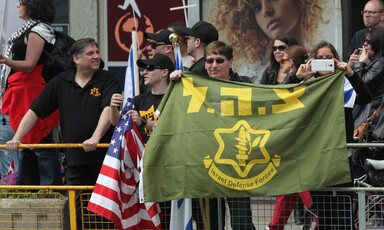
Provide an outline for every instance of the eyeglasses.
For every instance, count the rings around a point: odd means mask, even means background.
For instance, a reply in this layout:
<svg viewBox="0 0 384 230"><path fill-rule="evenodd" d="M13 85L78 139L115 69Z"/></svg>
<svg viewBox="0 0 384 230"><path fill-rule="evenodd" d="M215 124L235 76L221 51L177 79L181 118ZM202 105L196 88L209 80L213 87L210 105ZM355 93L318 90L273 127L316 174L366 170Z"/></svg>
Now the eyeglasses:
<svg viewBox="0 0 384 230"><path fill-rule="evenodd" d="M144 67L145 70L150 71L154 71L156 69L164 69L162 67L158 66L150 65L146 65L148 66Z"/></svg>
<svg viewBox="0 0 384 230"><path fill-rule="evenodd" d="M216 61L217 64L221 64L224 63L225 60L227 60L227 58L219 58L215 59L211 58L210 59L206 59L206 63L208 64L212 64Z"/></svg>
<svg viewBox="0 0 384 230"><path fill-rule="evenodd" d="M381 13L383 11L363 11L362 9L361 14L362 15L366 15L364 14L372 15L377 13Z"/></svg>
<svg viewBox="0 0 384 230"><path fill-rule="evenodd" d="M284 51L287 47L285 45L282 45L278 46L273 46L272 48L273 52L277 51L277 49L281 51Z"/></svg>
<svg viewBox="0 0 384 230"><path fill-rule="evenodd" d="M281 62L281 64L285 64L286 63L290 60L292 59L282 59Z"/></svg>
<svg viewBox="0 0 384 230"><path fill-rule="evenodd" d="M159 43L149 42L148 45L149 46L153 49L156 49L157 46L164 45L168 45L164 43Z"/></svg>
<svg viewBox="0 0 384 230"><path fill-rule="evenodd" d="M335 57L332 56L325 56L327 57L321 56L316 56L315 59L331 59Z"/></svg>

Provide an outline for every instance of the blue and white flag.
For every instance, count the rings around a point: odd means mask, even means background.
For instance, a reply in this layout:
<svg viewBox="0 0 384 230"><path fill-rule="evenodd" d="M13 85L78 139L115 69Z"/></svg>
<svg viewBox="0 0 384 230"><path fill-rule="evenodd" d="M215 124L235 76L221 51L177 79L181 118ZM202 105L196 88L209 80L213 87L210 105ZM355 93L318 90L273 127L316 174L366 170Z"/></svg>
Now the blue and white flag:
<svg viewBox="0 0 384 230"><path fill-rule="evenodd" d="M134 65L133 50L133 46L131 45L129 54L125 77L124 92L124 98L123 105L125 105L127 100L127 98L131 98L135 97L135 88L134 69Z"/></svg>
<svg viewBox="0 0 384 230"><path fill-rule="evenodd" d="M356 97L356 93L353 88L348 79L346 78L344 78L344 107L347 108L353 108L355 103Z"/></svg>
<svg viewBox="0 0 384 230"><path fill-rule="evenodd" d="M191 199L187 198L188 199L184 199L172 200L171 205L171 217L170 230L192 230L192 203ZM174 49L175 57L175 69L178 70L184 71L182 60L182 58L181 51L179 46L178 46Z"/></svg>
<svg viewBox="0 0 384 230"><path fill-rule="evenodd" d="M171 213L171 217L170 230L192 230L192 204L191 199L180 199L176 200L172 200Z"/></svg>
<svg viewBox="0 0 384 230"><path fill-rule="evenodd" d="M184 69L182 61L182 56L181 51L179 46L178 46L174 49L175 57L175 69L178 70L184 71Z"/></svg>

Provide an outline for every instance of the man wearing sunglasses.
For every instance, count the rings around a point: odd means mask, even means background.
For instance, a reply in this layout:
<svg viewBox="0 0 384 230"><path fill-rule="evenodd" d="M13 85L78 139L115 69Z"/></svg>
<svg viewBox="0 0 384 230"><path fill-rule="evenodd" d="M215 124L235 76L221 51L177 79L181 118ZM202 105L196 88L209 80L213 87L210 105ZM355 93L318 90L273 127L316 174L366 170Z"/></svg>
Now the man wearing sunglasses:
<svg viewBox="0 0 384 230"><path fill-rule="evenodd" d="M233 53L232 47L227 45L223 42L219 41L212 41L205 49L205 67L209 77L232 81L252 83L248 77L240 76L232 71ZM230 210L231 218L231 225L232 229L256 230L252 222L252 213L250 207L250 197L243 197L241 198L227 198L228 205ZM217 199L214 198L210 200L211 229L218 229L218 220ZM225 203L223 198L222 203L222 212L223 216L225 212ZM221 220L225 220L224 215Z"/></svg>
<svg viewBox="0 0 384 230"><path fill-rule="evenodd" d="M169 36L172 32L166 29L163 29L155 33L151 33L145 32L143 36L149 39L150 39L147 47L148 55L151 56L157 53L159 53L163 54L167 56L171 59L174 64L175 62L175 58L173 49L171 41L169 40Z"/></svg>
<svg viewBox="0 0 384 230"><path fill-rule="evenodd" d="M204 21L199 21L191 28L186 27L181 29L182 33L186 34L187 46L187 50L188 54L192 56L195 61L193 65L189 68L190 72L196 73L204 75L208 75L207 70L206 72L205 65L204 50L207 45L214 41L218 41L218 32L216 28L211 24ZM169 77L173 80L177 80L181 78L181 70L177 70L170 74L172 75Z"/></svg>
<svg viewBox="0 0 384 230"><path fill-rule="evenodd" d="M158 118L155 112L161 100L167 89L168 83L169 73L175 69L174 62L164 54L156 53L148 59L141 59L137 60L137 65L144 69L144 84L151 88L148 91L137 96L133 100L135 109L127 112L132 115L132 118L138 128L143 141L146 143L151 135L153 126L154 126ZM118 108L123 102L123 96L119 94L114 94L111 99L111 124L116 125L119 115Z"/></svg>
<svg viewBox="0 0 384 230"><path fill-rule="evenodd" d="M143 142L146 144L151 135L153 128L156 123L158 118L155 112L157 109L167 89L169 75L175 68L174 64L170 58L163 54L157 53L147 59L140 59L136 62L138 66L144 69L144 84L151 89L137 96L133 99L134 105L134 110L128 111L139 130ZM120 94L114 94L111 99L111 123L115 126L118 120L120 114L118 108L123 102L124 97ZM161 202L160 205L164 218L162 222L162 229L169 229L170 217L169 211L171 208L171 203L170 202Z"/></svg>
<svg viewBox="0 0 384 230"><path fill-rule="evenodd" d="M366 34L370 29L380 27L384 27L384 4L382 0L371 0L366 3L365 8L361 12L363 17L364 25L367 27L358 31L354 34L351 40L348 52L348 56L350 56L352 63L357 62L359 58L359 54L358 49L363 47Z"/></svg>

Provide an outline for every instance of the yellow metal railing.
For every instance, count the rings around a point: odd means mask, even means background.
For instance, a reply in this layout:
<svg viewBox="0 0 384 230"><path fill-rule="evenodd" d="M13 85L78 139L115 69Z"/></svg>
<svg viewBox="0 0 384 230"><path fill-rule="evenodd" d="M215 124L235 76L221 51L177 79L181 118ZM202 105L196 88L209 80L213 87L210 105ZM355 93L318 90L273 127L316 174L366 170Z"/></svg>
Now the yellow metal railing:
<svg viewBox="0 0 384 230"><path fill-rule="evenodd" d="M53 213L58 213L58 211L47 210L43 212L44 209L57 209L58 204L64 206L63 197L60 193L51 191L62 191L67 190L68 194L70 229L76 229L77 218L76 215L76 201L75 194L76 190L93 190L94 186L38 186L2 185L0 188L0 204L3 202L8 205L0 205L2 210L0 212L0 222L6 223L5 219L12 219L5 227L0 229L9 229L15 227L15 220L17 226L20 226L20 229L25 229L25 224L32 226L37 224L39 217L30 217L33 215L25 215L26 211L23 209L35 209L36 215L43 213L50 213L48 216ZM59 217L55 216L55 220L53 224L51 220L45 221L45 224L39 224L45 226L49 225L49 228L43 227L43 229L63 229L63 217L62 208L60 208ZM20 221L24 221L24 226L21 222L17 223L17 215L20 215ZM24 192L30 190L45 191L44 193L38 192ZM21 216L24 212L24 217ZM10 212L6 211L10 209ZM59 224L57 221L59 218ZM8 215L8 217L4 216Z"/></svg>

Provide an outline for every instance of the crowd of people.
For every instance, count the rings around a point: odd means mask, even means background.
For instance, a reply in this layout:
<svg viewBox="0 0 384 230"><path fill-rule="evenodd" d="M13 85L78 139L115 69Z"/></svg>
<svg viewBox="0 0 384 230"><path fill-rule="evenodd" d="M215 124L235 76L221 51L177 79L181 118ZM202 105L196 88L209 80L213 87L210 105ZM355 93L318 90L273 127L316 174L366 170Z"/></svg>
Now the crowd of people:
<svg viewBox="0 0 384 230"><path fill-rule="evenodd" d="M55 42L55 35L51 25L55 15L55 8L52 0L20 0L18 5L20 18L27 22L10 37L5 53L0 56L1 72L0 85L1 115L0 141L6 143L7 149L0 152L1 177L5 176L12 159L16 160L19 185L62 185L59 156L56 149L19 149L20 143L53 143L52 132L59 124L63 143L83 143L83 149L65 149L65 183L69 185L95 185L107 149L97 149L95 144L109 142L120 113L119 109L124 101L119 81L113 73L103 70L97 42L90 38L79 39L70 49L73 70L61 73L48 82L43 79L42 70L47 57L47 51ZM214 25L201 20L188 29L183 23L173 23L156 33L144 33L148 41L147 51L150 57L139 59L136 64L141 68L142 79L141 94L134 98L135 110L128 111L139 130L145 144L150 137L158 118L155 112L167 88L169 81L179 81L183 74L181 70L175 70L175 53L168 36L173 32L178 34L184 68L194 73L225 80L251 83L250 77L238 75L234 70L233 59L246 49L246 57L252 62L258 60L260 54L266 52L267 44L271 44L271 56L269 65L262 75L260 84L273 85L298 83L330 74L334 71L312 71L311 64L314 60L323 59L333 60L337 69L345 71L344 88L352 87L355 95L353 102L344 105L347 142L353 142L353 131L383 104L384 82L384 3L379 0L371 0L366 4L362 14L366 28L356 33L351 42L349 62L342 62L333 44L324 41L319 43L309 52L304 46L307 38L302 37L303 30L314 30L308 23L312 19L302 6L299 11L292 11L294 20L284 26L285 30L271 32L265 26L264 15L276 14L285 9L275 8L268 0L257 6L250 7L247 1L242 2L239 11L231 13L229 17L217 17L217 25L229 42L235 39L227 31L246 37L253 30L262 30L264 34L251 42L237 42L234 48L219 40L219 32ZM299 200L297 209L311 209L324 210L323 205L328 193L315 191L278 196L272 221L268 225L269 229L283 229L291 212ZM249 198L227 198L232 229L254 229ZM339 229L353 229L351 216L336 209L336 211L319 213L317 219L318 229L329 229L334 224ZM229 21L241 15L251 16L258 22L258 28L250 28L245 33ZM218 223L217 199L209 199L210 229L217 230L222 223ZM317 7L318 1L313 1L312 16L322 17ZM348 150L351 170L358 167ZM193 212L194 220L201 220L200 208ZM369 133L373 133L380 117L370 125ZM255 7L259 10L252 16L248 10ZM225 203L222 199L222 221L225 214ZM162 224L164 229L168 229L169 219ZM340 192L342 196L352 197L349 192ZM169 208L170 202L163 202L162 207ZM331 201L337 206L339 202L337 197ZM199 230L203 228L201 221L197 221ZM368 134L368 140L375 140L374 136ZM232 0L227 0L224 5L231 5ZM350 183L336 186L354 186ZM201 204L194 199L195 206ZM77 196L84 192L78 191Z"/></svg>

